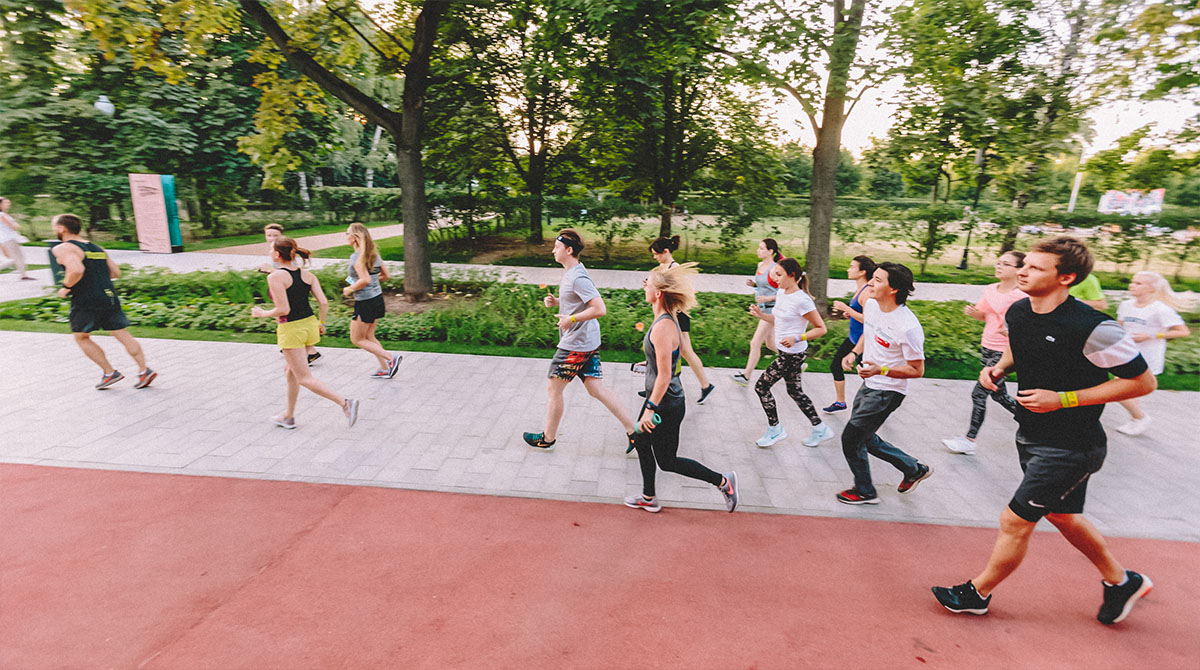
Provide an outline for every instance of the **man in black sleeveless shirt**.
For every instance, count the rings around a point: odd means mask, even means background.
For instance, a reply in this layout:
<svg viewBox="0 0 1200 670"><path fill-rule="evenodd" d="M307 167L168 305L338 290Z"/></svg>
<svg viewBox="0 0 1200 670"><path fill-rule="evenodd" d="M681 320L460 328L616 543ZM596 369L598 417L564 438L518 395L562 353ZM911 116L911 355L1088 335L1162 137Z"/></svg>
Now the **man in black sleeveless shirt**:
<svg viewBox="0 0 1200 670"><path fill-rule="evenodd" d="M1101 533L1082 515L1088 479L1101 468L1106 454L1106 437L1099 420L1104 404L1149 394L1157 384L1133 341L1116 321L1068 295L1068 289L1088 276L1094 264L1088 247L1074 238L1061 237L1040 242L1028 255L1018 275L1018 287L1030 297L1015 302L1005 315L1011 344L996 365L982 369L979 382L991 391L1014 368L1018 376L1017 449L1024 477L1001 516L999 533L986 569L975 578L955 587L933 587L933 594L946 609L957 613L986 614L993 590L1021 564L1037 522L1044 516L1068 541L1094 564L1103 577L1104 597L1097 619L1106 624L1121 622L1152 585L1150 578L1124 569L1108 549Z"/></svg>
<svg viewBox="0 0 1200 670"><path fill-rule="evenodd" d="M105 389L124 378L109 362L102 348L91 339L90 332L97 330L106 330L121 343L138 365L140 370L135 388L145 388L155 379L156 373L147 367L141 346L127 330L129 323L122 310L111 280L120 276L120 270L103 249L80 236L81 220L73 214L60 214L51 221L55 234L63 242L52 249L55 259L65 268L65 277L58 296L71 299L70 324L75 340L85 355L102 368L104 375L95 388Z"/></svg>

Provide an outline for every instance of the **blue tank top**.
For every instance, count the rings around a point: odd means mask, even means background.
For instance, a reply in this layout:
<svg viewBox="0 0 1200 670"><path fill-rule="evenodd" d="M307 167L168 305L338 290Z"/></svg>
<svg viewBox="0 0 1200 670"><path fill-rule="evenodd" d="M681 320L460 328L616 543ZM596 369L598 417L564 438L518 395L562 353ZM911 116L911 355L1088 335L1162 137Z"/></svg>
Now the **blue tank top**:
<svg viewBox="0 0 1200 670"><path fill-rule="evenodd" d="M850 318L849 331L849 338L852 343L857 344L863 333L864 324L854 318ZM849 305L853 310L861 314L863 311L863 307L859 299L862 293L867 288L864 284L854 295Z"/></svg>

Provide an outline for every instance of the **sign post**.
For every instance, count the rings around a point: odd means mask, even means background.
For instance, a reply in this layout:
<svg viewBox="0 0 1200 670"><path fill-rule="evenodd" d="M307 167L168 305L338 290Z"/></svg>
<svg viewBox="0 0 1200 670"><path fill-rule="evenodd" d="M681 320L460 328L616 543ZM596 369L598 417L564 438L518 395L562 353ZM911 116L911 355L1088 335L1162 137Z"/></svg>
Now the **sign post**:
<svg viewBox="0 0 1200 670"><path fill-rule="evenodd" d="M140 250L151 253L170 253L181 252L183 248L175 196L175 184L173 175L141 174L129 174L130 185L137 236Z"/></svg>

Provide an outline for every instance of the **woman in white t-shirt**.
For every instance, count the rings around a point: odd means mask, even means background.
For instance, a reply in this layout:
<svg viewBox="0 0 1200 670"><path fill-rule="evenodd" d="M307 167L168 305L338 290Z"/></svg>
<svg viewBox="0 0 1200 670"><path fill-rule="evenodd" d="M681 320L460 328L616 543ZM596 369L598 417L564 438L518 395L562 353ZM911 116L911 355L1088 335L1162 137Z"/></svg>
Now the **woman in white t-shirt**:
<svg viewBox="0 0 1200 670"><path fill-rule="evenodd" d="M0 270L14 264L22 280L31 280L36 279L27 274L23 251L20 245L27 240L19 232L17 223L8 213L12 202L6 198L0 198L0 247L7 258L0 263Z"/></svg>
<svg viewBox="0 0 1200 670"><path fill-rule="evenodd" d="M1129 286L1130 299L1123 301L1118 308L1118 319L1137 345L1153 374L1157 375L1163 373L1165 361L1166 340L1189 336L1190 332L1183 320L1176 311L1178 303L1167 281L1158 273L1143 271L1134 275ZM1147 429L1150 419L1142 412L1137 399L1128 399L1120 403L1131 414L1131 421L1116 429L1126 435L1140 435Z"/></svg>
<svg viewBox="0 0 1200 670"><path fill-rule="evenodd" d="M802 444L812 447L833 436L832 430L822 422L811 400L802 390L801 378L809 341L824 335L827 330L813 300L807 292L807 278L798 261L792 258L785 258L778 261L771 272L778 289L773 310L769 313L757 305L750 306L751 314L773 327L778 354L756 383L755 388L768 420L768 430L756 443L758 447L768 447L785 438L786 434L779 421L777 407L770 388L782 378L785 382L788 394L797 404L813 426L812 433ZM810 324L814 330L807 331Z"/></svg>

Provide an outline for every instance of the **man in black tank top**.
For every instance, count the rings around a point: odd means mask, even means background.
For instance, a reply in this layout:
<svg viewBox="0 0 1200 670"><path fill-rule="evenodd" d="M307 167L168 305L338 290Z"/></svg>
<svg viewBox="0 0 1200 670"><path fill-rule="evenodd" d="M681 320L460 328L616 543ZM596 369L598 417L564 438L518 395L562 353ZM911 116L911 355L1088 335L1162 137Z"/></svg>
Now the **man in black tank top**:
<svg viewBox="0 0 1200 670"><path fill-rule="evenodd" d="M80 236L81 220L72 213L55 216L52 223L55 234L63 242L52 249L55 259L64 267L66 274L58 296L71 299L70 322L72 332L78 345L89 358L103 369L104 375L95 388L104 389L125 378L109 362L103 350L91 338L90 333L96 330L106 330L121 343L139 366L139 373L135 388L145 388L155 379L156 373L147 367L141 346L127 330L129 323L122 310L111 280L120 276L120 269L108 256L104 249Z"/></svg>

